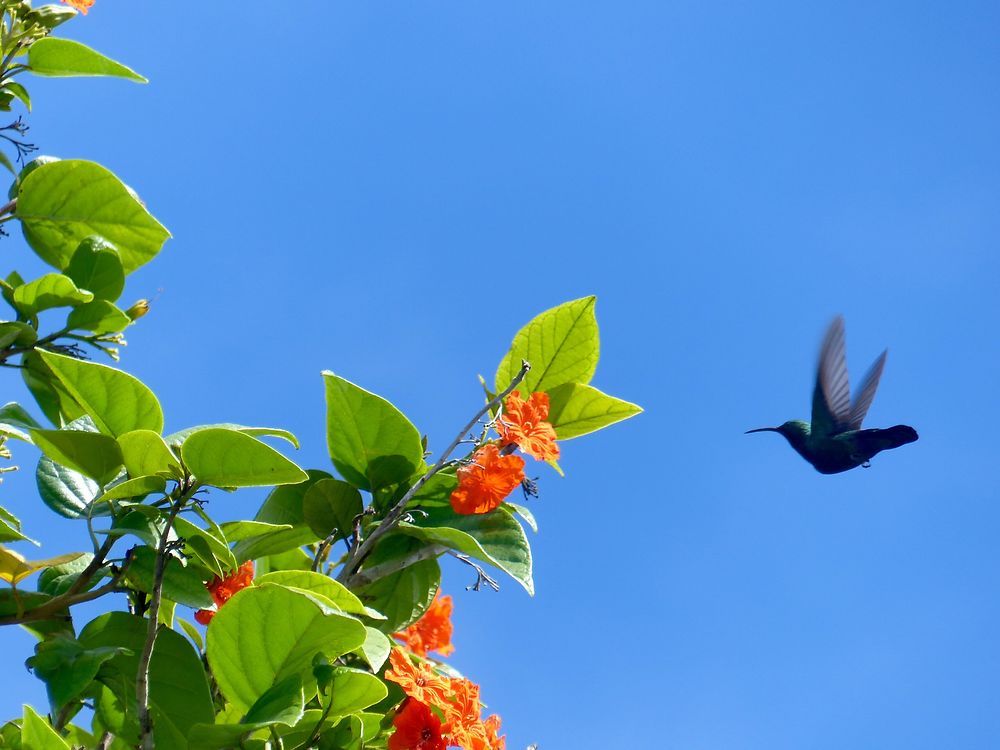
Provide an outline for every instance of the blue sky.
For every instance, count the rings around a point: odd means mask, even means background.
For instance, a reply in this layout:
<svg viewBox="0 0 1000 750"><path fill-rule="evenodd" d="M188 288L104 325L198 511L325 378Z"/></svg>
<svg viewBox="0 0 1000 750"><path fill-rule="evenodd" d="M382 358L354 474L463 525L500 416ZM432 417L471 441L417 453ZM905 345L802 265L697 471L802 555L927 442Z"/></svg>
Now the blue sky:
<svg viewBox="0 0 1000 750"><path fill-rule="evenodd" d="M301 465L327 469L321 372L326 367L392 400L441 448L480 403L476 373L491 375L515 331L537 312L569 299L596 293L603 351L594 385L646 407L635 420L563 445L566 479L543 473L534 546L537 595L531 600L511 581L498 593L466 593L468 570L447 565L444 585L456 598L456 666L483 685L484 698L503 718L510 748L662 747L691 749L994 748L1000 743L1000 607L996 457L1000 195L999 7L992 3L873 2L862 4L639 2L292 4L99 2L65 32L146 73L149 87L104 80L33 80L32 136L45 153L100 161L136 189L174 236L158 259L131 277L126 297L158 297L152 313L131 331L123 365L157 390L171 429L218 420L284 426L299 434ZM921 441L875 458L872 469L821 477L776 435L743 435L743 430L807 416L816 356L824 328L835 313L846 315L849 365L856 381L884 346L891 352L867 426L914 425ZM86 544L82 528L52 516L35 497L31 451L22 448L0 495L52 555ZM44 706L42 684L16 665L7 674L0 715L15 715L24 699ZM243 492L212 499L219 517L253 514L261 496ZM31 637L7 628L0 643L14 666L31 654ZM4 240L8 267L38 272L18 237ZM16 378L6 377L6 399L28 400Z"/></svg>

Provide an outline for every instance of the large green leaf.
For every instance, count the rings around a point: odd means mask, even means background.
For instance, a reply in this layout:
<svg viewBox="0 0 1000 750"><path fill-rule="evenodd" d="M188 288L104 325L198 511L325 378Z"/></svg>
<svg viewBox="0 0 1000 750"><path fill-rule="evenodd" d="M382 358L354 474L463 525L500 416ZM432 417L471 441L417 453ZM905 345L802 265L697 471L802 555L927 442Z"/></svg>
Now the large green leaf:
<svg viewBox="0 0 1000 750"><path fill-rule="evenodd" d="M495 380L496 393L504 390L520 370L522 360L528 361L532 367L519 386L522 394L548 390L563 383L588 383L594 374L599 356L599 335L594 311L595 297L591 296L565 303L538 315L516 334L509 351L498 368Z"/></svg>
<svg viewBox="0 0 1000 750"><path fill-rule="evenodd" d="M163 414L159 403L152 391L140 381L129 374L111 367L45 351L39 353L43 361L78 405L91 417L101 432L116 437L131 430L148 429L160 433L163 427Z"/></svg>
<svg viewBox="0 0 1000 750"><path fill-rule="evenodd" d="M642 412L642 408L632 403L609 396L591 386L577 383L567 383L549 390L550 403L549 422L554 426L558 439L564 440L593 432Z"/></svg>
<svg viewBox="0 0 1000 750"><path fill-rule="evenodd" d="M420 435L416 428L396 407L386 400L328 371L324 373L327 409L327 439L329 452L334 465L344 478L361 489L371 490L405 481L423 464L423 448Z"/></svg>
<svg viewBox="0 0 1000 750"><path fill-rule="evenodd" d="M111 302L101 299L96 299L89 303L75 307L67 317L66 328L72 330L83 330L92 332L98 335L121 332L131 323L131 319L121 310Z"/></svg>
<svg viewBox="0 0 1000 750"><path fill-rule="evenodd" d="M210 667L224 696L239 709L247 710L273 686L293 675L302 677L308 697L316 688L311 669L314 657L318 654L334 659L359 647L365 640L365 628L358 620L322 603L321 599L274 584L263 584L242 590L219 609L207 632L207 654Z"/></svg>
<svg viewBox="0 0 1000 750"><path fill-rule="evenodd" d="M532 565L530 546L521 526L510 514L498 509L486 514L463 515L454 513L450 508L428 508L426 516L422 516L413 523L400 522L399 532L429 543L441 544L493 565L506 572L521 584L529 594L533 596Z"/></svg>
<svg viewBox="0 0 1000 750"><path fill-rule="evenodd" d="M165 441L170 445L181 444L191 435L201 430L218 428L238 431L256 437L266 436L271 437L277 437L287 441L297 449L300 447L299 442L294 434L281 428L259 427L246 426L232 423L215 423L217 424L200 425L187 428L166 436Z"/></svg>
<svg viewBox="0 0 1000 750"><path fill-rule="evenodd" d="M289 588L300 589L323 597L339 609L350 614L362 615L375 619L385 619L380 613L367 607L347 588L342 584L318 572L299 570L284 570L269 573L258 578L257 583L275 583Z"/></svg>
<svg viewBox="0 0 1000 750"><path fill-rule="evenodd" d="M79 42L67 39L54 37L47 37L36 41L28 48L28 64L32 72L37 75L58 77L77 76L107 76L123 78L145 84L147 79L126 66L111 59Z"/></svg>
<svg viewBox="0 0 1000 750"><path fill-rule="evenodd" d="M13 293L16 308L26 315L34 315L47 309L85 304L94 299L94 294L84 289L79 289L69 277L58 273L50 273L16 288Z"/></svg>
<svg viewBox="0 0 1000 750"><path fill-rule="evenodd" d="M161 626L155 644L149 670L150 707L153 719L155 747L186 750L188 733L195 723L213 723L215 715L205 670L200 657L189 642L181 634ZM98 678L113 691L134 723L135 713L135 683L139 658L147 635L147 620L122 612L112 612L100 616L87 625L80 634L79 640L85 648L116 647L128 648L131 653L117 655L102 667ZM137 738L124 738L134 745Z"/></svg>
<svg viewBox="0 0 1000 750"><path fill-rule="evenodd" d="M241 487L295 484L305 481L308 477L304 471L279 452L261 441L242 432L220 428L211 428L195 432L184 441L181 452L184 463L200 482L219 487Z"/></svg>
<svg viewBox="0 0 1000 750"><path fill-rule="evenodd" d="M234 548L234 552L239 562L282 553L321 540L305 522L303 510L303 497L314 483L330 476L327 472L309 469L307 481L297 484L276 487L268 496L255 516L254 521L280 525L288 524L291 528L272 531L239 541Z"/></svg>
<svg viewBox="0 0 1000 750"><path fill-rule="evenodd" d="M74 469L97 481L102 486L116 477L123 465L121 449L113 437L99 433L77 430L45 430L39 429L32 432L33 441L45 455L61 465Z"/></svg>
<svg viewBox="0 0 1000 750"><path fill-rule="evenodd" d="M151 430L135 430L123 434L118 437L125 467L130 477L140 477L158 475L173 478L183 477L183 471L177 458L170 450L159 433Z"/></svg>
<svg viewBox="0 0 1000 750"><path fill-rule="evenodd" d="M118 248L125 273L130 273L153 258L170 234L145 208L132 191L112 173L98 164L81 160L60 160L43 164L24 176L19 185L16 215L21 221L25 237L32 249L46 262L60 270L65 269L82 239L95 234L105 238Z"/></svg>
<svg viewBox="0 0 1000 750"><path fill-rule="evenodd" d="M100 485L96 482L78 471L61 465L46 456L41 456L36 471L36 481L40 496L44 503L57 513L68 518L85 518L91 505L100 493ZM110 511L109 505L101 503L93 508L92 515L107 515Z"/></svg>
<svg viewBox="0 0 1000 750"><path fill-rule="evenodd" d="M101 236L91 236L83 239L73 254L65 271L66 275L72 279L78 287L88 290L98 299L113 302L122 294L125 282L125 273L118 250Z"/></svg>
<svg viewBox="0 0 1000 750"><path fill-rule="evenodd" d="M81 573L89 566L93 559L93 554L87 553L81 555L75 559L62 564L47 568L40 573L37 582L37 591L53 596L57 596L66 592L76 581ZM100 582L101 576L96 576L82 588L86 591Z"/></svg>
<svg viewBox="0 0 1000 750"><path fill-rule="evenodd" d="M303 516L313 532L321 538L325 538L336 532L337 538L348 538L353 532L353 519L363 512L363 502L359 491L353 485L333 478L319 480L306 493L303 500Z"/></svg>

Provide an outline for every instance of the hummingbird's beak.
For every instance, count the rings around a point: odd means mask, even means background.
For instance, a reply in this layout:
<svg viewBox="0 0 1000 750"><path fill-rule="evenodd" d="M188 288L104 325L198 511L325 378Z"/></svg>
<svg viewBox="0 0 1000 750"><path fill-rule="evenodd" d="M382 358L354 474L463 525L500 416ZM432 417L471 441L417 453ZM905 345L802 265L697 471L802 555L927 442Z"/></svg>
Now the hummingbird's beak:
<svg viewBox="0 0 1000 750"><path fill-rule="evenodd" d="M779 429L774 427L766 427L762 428L752 429L745 432L745 434L756 433L758 432L769 431L779 432Z"/></svg>

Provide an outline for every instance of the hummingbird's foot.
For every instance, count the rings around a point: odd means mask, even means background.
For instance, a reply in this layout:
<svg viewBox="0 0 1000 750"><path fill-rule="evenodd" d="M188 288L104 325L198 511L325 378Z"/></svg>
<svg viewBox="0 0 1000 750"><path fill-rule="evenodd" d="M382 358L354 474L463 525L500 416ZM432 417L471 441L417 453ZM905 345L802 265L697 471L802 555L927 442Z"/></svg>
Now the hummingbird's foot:
<svg viewBox="0 0 1000 750"><path fill-rule="evenodd" d="M866 469L871 467L871 463L870 460L865 460L861 465L862 468L866 468Z"/></svg>

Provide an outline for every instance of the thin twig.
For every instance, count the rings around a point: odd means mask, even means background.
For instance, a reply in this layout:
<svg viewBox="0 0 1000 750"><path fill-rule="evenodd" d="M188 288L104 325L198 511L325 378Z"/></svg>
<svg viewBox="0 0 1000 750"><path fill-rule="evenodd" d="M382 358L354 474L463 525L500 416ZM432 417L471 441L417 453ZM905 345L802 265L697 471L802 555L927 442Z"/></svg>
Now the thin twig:
<svg viewBox="0 0 1000 750"><path fill-rule="evenodd" d="M435 558L448 549L442 545L433 544L428 546L422 547L410 555L391 561L368 567L354 574L344 583L349 588L354 588L366 585L399 571L421 561Z"/></svg>
<svg viewBox="0 0 1000 750"><path fill-rule="evenodd" d="M197 483L192 480L184 480L177 488L178 495L171 508L158 545L150 603L147 611L149 619L146 638L140 657L136 680L136 692L138 716L140 728L140 745L143 750L154 750L155 746L153 735L152 719L149 707L149 672L151 659L160 624L158 620L164 574L166 566L170 531L179 512L197 489Z"/></svg>
<svg viewBox="0 0 1000 750"><path fill-rule="evenodd" d="M522 360L522 366L509 385L479 410L441 455L438 460L425 474L421 476L390 511L379 525L375 527L363 542L355 546L338 575L337 580L342 583L354 575L365 558L371 551L375 542L396 527L409 502L425 483L448 464L449 456L465 438L466 434L475 427L481 417L502 404L503 400L518 386L530 369L530 364Z"/></svg>

